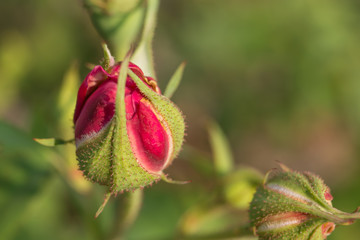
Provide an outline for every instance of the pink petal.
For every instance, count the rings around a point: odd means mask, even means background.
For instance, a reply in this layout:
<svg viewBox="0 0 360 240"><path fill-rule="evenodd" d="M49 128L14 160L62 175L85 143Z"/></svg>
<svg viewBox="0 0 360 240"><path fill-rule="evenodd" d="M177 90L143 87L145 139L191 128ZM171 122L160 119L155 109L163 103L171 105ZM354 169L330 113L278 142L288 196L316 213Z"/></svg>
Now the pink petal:
<svg viewBox="0 0 360 240"><path fill-rule="evenodd" d="M135 90L131 97L127 95L126 104L127 116L132 118L127 120L127 128L130 141L135 155L139 163L147 170L151 172L159 172L167 166L172 150L172 142L171 135L167 132L166 127L162 125L161 121L157 115L155 110L150 102L144 98ZM135 108L129 106L135 106Z"/></svg>
<svg viewBox="0 0 360 240"><path fill-rule="evenodd" d="M76 122L75 129L75 136L76 140L84 139L98 132L113 118L115 107L116 92L117 86L115 82L111 81L107 81L102 84L90 95L86 101Z"/></svg>
<svg viewBox="0 0 360 240"><path fill-rule="evenodd" d="M97 87L105 80L109 77L109 74L99 65L95 66L93 70L89 73L81 85L78 92L77 101L73 120L75 124L76 122L85 103L85 102L92 92L94 92Z"/></svg>

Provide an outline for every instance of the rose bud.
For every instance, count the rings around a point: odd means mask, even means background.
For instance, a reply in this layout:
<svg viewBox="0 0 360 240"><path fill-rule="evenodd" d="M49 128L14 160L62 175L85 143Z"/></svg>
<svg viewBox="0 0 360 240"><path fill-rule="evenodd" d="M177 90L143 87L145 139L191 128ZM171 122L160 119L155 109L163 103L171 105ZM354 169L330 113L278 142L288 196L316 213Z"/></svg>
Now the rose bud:
<svg viewBox="0 0 360 240"><path fill-rule="evenodd" d="M250 219L251 223L254 228L254 233L258 236L260 240L286 240L290 239L313 240L320 240L325 239L335 229L335 225L345 225L353 223L355 219L360 217L358 213L348 214L333 208L331 202L333 198L328 187L324 184L323 180L314 174L309 172L300 173L289 169L281 164L282 170L271 170L266 176L263 184L257 190L250 205Z"/></svg>
<svg viewBox="0 0 360 240"><path fill-rule="evenodd" d="M80 169L88 180L109 186L109 193L115 193L144 187L161 178L166 179L163 170L169 166L180 150L183 141L185 125L183 117L179 109L168 99L161 94L156 82L153 78L144 76L142 70L133 63L111 63L106 70L101 66L95 66L85 79L79 88L76 107L74 115L76 153ZM123 83L120 84L121 75L124 75Z"/></svg>

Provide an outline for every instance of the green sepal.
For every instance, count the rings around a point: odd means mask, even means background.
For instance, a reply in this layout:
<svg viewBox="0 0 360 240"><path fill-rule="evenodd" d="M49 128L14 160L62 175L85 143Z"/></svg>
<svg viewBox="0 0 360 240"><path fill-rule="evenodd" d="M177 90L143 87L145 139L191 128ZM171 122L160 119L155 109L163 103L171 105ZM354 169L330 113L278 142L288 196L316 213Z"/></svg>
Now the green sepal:
<svg viewBox="0 0 360 240"><path fill-rule="evenodd" d="M264 186L280 186L284 191L288 191L296 194L303 199L294 200L297 204L302 206L306 208L310 205L315 208L322 210L331 210L332 206L325 200L324 195L325 191L327 187L322 180L315 175L306 174L307 175L296 172L285 172L277 173L276 170L270 176Z"/></svg>
<svg viewBox="0 0 360 240"><path fill-rule="evenodd" d="M259 237L259 240L280 240L297 239L301 240L316 239L324 239L322 238L310 238L316 228L328 221L323 218L314 216L309 213L310 211L294 200L288 198L280 194L275 193L262 187L260 187L254 196L254 200L251 202L250 209L250 216L251 224L256 227L256 233ZM299 212L308 214L308 217L301 222L303 223L286 225L279 222L272 221L270 217L286 213L297 213ZM283 223L290 221L290 220L283 220ZM278 225L280 227L270 227Z"/></svg>
<svg viewBox="0 0 360 240"><path fill-rule="evenodd" d="M106 205L110 199L113 193L111 192L107 192L109 193L105 194L104 200L102 204L97 211L95 215L95 218L97 218L102 212Z"/></svg>
<svg viewBox="0 0 360 240"><path fill-rule="evenodd" d="M291 239L302 240L322 240L324 239L322 235L321 227L325 222L327 222L322 219L318 218L311 218L298 225L286 227L282 228L277 231L265 232L266 233L256 232L259 236L259 240L287 240Z"/></svg>
<svg viewBox="0 0 360 240"><path fill-rule="evenodd" d="M357 212L351 214L343 212L333 207L331 203L332 198L328 188L320 177L310 172L299 172L293 171L286 167L281 165L282 170L273 170L266 175L263 185L259 186L250 205L249 215L251 223L260 239L267 240L286 240L284 239L318 240L325 239L334 229L336 225L345 225L352 224L355 220L360 218L360 214ZM325 226L325 230L321 227Z"/></svg>
<svg viewBox="0 0 360 240"><path fill-rule="evenodd" d="M120 192L126 190L133 190L147 186L156 180L160 179L161 175L152 174L143 169L137 160L132 150L131 144L128 135L126 125L125 98L125 86L129 61L129 53L122 63L120 73L118 79L115 113L114 118L115 122L113 146L112 179L112 183L110 187L110 192Z"/></svg>
<svg viewBox="0 0 360 240"><path fill-rule="evenodd" d="M190 180L184 181L172 180L174 179L169 178L166 174L162 174L161 177L162 180L168 183L173 184L177 184L181 185L191 183L191 181Z"/></svg>
<svg viewBox="0 0 360 240"><path fill-rule="evenodd" d="M108 185L112 182L111 175L111 168L113 160L112 146L113 138L113 133L115 126L114 120L111 120L108 125L108 126L103 129L95 136L81 142L77 147L76 153L79 167L85 177L92 182L96 182L103 185Z"/></svg>
<svg viewBox="0 0 360 240"><path fill-rule="evenodd" d="M312 189L311 184L306 178L299 173L295 172L280 172L275 170L268 178L266 183L258 188L255 194L252 202L250 208L259 208L259 206L267 211L250 211L250 219L252 220L252 224L256 225L271 214L272 215L288 212L300 212L310 214L317 216L325 217L332 208L324 199L322 203L318 203L319 195L324 193L316 192Z"/></svg>
<svg viewBox="0 0 360 240"><path fill-rule="evenodd" d="M102 43L103 53L104 51L104 57L100 64L105 70L106 71L108 72L109 68L113 66L115 64L115 60L110 51L106 43Z"/></svg>

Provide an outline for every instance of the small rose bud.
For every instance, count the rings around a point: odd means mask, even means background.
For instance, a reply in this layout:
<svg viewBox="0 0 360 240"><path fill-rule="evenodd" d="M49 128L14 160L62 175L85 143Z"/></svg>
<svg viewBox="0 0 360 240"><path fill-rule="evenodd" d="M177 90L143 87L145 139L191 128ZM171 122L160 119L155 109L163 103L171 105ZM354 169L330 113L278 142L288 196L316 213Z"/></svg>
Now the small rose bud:
<svg viewBox="0 0 360 240"><path fill-rule="evenodd" d="M80 170L82 170L85 177L94 182L109 186L109 192L115 193L120 191L141 188L148 185L164 176L162 171L169 166L180 150L184 135L184 121L180 111L170 100L162 96L155 80L145 76L140 68L134 64L129 63L129 73L133 72L141 82L127 75L125 86L118 86L118 79L120 71L124 71L121 63L115 63L106 70L101 66L96 66L86 77L79 89L76 107L74 115L76 152ZM117 96L118 87L124 88L124 98ZM118 101L123 98L123 102Z"/></svg>
<svg viewBox="0 0 360 240"><path fill-rule="evenodd" d="M300 173L289 169L281 164L282 169L270 171L265 178L264 183L257 190L250 205L250 220L256 234L260 240L286 240L290 239L313 240L320 240L325 239L335 228L336 224L346 225L352 223L356 217L357 213L349 214L342 212L332 207L331 201L333 198L328 187L324 183L322 179L314 174L309 172Z"/></svg>

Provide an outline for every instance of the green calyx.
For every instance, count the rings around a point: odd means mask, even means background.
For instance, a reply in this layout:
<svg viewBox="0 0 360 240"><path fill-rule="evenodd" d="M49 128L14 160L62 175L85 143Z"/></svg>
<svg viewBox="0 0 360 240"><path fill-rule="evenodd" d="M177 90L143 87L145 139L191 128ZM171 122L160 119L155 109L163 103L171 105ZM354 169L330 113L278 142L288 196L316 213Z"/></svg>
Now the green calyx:
<svg viewBox="0 0 360 240"><path fill-rule="evenodd" d="M332 197L328 188L321 178L312 173L307 172L301 173L293 171L282 165L280 170L274 170L269 172L265 178L264 183L257 190L250 205L250 220L256 234L261 239L283 240L287 239L316 240L325 239L334 229L336 225L345 225L353 223L355 219L360 217L358 213L350 214L345 213L333 208L331 203Z"/></svg>
<svg viewBox="0 0 360 240"><path fill-rule="evenodd" d="M130 191L147 186L155 181L159 180L162 176L149 173L138 163L132 150L128 136L127 137L126 127L122 126L127 122L121 123L115 117L114 119L95 137L81 143L77 148L76 152L79 163L79 169L83 171L83 175L89 180L104 185L109 186L109 192L114 193L126 191Z"/></svg>
<svg viewBox="0 0 360 240"><path fill-rule="evenodd" d="M76 154L77 156L79 168L83 173L84 176L89 180L104 185L108 185L111 181L111 171L110 171L112 164L112 144L113 138L114 124L113 120L109 122L107 127L105 128L95 137L83 142L77 146Z"/></svg>

